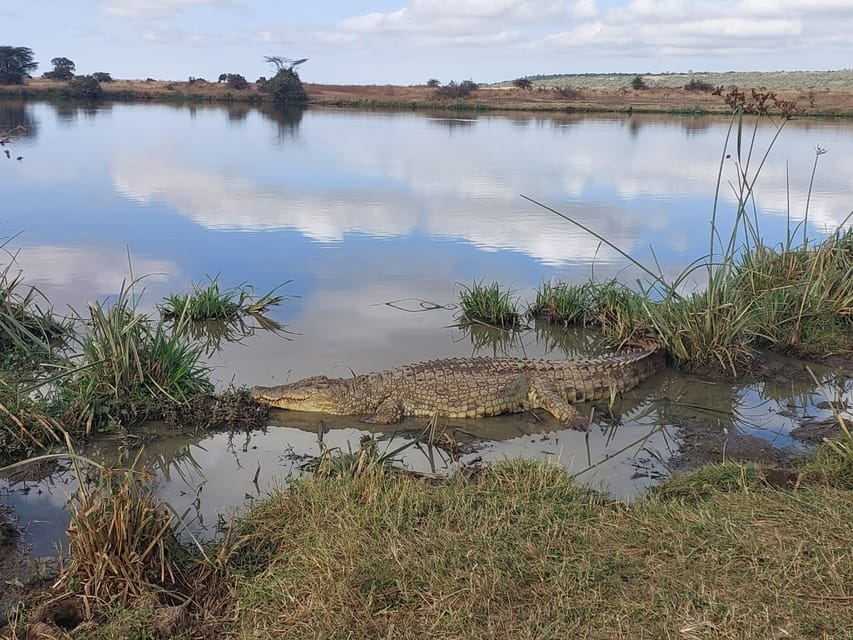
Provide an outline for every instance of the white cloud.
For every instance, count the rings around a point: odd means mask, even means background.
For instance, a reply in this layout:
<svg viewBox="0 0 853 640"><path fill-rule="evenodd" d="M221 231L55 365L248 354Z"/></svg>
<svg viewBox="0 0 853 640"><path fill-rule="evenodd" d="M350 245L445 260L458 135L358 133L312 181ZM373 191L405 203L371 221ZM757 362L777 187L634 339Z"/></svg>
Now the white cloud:
<svg viewBox="0 0 853 640"><path fill-rule="evenodd" d="M188 8L202 6L221 6L232 4L234 0L107 0L102 5L102 11L109 16L126 19L155 19L172 16Z"/></svg>

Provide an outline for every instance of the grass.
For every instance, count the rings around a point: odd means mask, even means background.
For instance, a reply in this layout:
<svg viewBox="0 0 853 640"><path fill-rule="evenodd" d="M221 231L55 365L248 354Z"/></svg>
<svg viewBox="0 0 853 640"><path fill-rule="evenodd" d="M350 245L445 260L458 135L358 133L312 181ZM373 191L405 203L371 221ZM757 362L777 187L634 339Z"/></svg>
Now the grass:
<svg viewBox="0 0 853 640"><path fill-rule="evenodd" d="M511 289L504 289L499 283L495 282L487 285L482 280L473 282L471 286L461 285L459 294L462 323L481 323L493 326L506 328L519 326L522 320L516 291Z"/></svg>
<svg viewBox="0 0 853 640"><path fill-rule="evenodd" d="M615 281L582 284L546 283L539 289L532 313L559 323L601 326L611 343L653 341L662 344L674 362L686 368L720 369L736 375L749 367L758 348L769 348L808 357L853 353L853 233L840 230L817 242L808 240L808 201L800 225L788 224L786 237L776 245L769 245L762 236L754 206L754 188L766 160L795 105L770 93L753 90L749 95L734 90L726 97L736 109L721 157L717 188L709 234L709 252L671 279L665 277L657 264L647 267L602 236L550 207L531 199L527 199L576 225L618 252L646 275L637 292ZM738 202L733 225L728 231L719 227L717 220L720 186L723 182L723 166L732 157L737 175L730 185ZM764 149L757 148L758 117L751 128L744 122L744 113L756 113L767 119L774 108L781 113L772 139ZM685 291L688 282L704 271L707 283L701 291ZM813 186L818 160L826 151L817 147L811 181Z"/></svg>
<svg viewBox="0 0 853 640"><path fill-rule="evenodd" d="M54 347L68 335L70 328L68 323L56 317L53 313L48 302L35 287L24 285L22 272L14 272L14 257L0 271L0 355L0 368L8 372L52 358Z"/></svg>
<svg viewBox="0 0 853 640"><path fill-rule="evenodd" d="M133 468L121 472L99 469L100 481L74 497L69 535L71 556L52 595L70 602L84 624L70 638L139 640L158 637L302 638L307 637L481 638L485 637L692 638L848 637L853 625L853 552L849 544L849 524L853 515L853 438L847 428L791 473L799 482L781 489L770 481L773 472L754 465L726 463L674 476L633 504L612 501L576 486L562 467L539 462L507 461L483 469L460 472L444 482L428 482L388 466L400 450L379 452L370 440L356 452L329 451L320 457L315 474L276 490L240 518L222 545L190 552L178 542L179 518L155 496L145 474ZM9 638L26 637L26 611Z"/></svg>
<svg viewBox="0 0 853 640"><path fill-rule="evenodd" d="M170 331L162 319L156 322L147 316L136 311L136 301L129 287L124 286L112 306L97 302L89 303L89 318L85 321L88 330L82 339L80 361L69 391L73 399L67 420L87 431L109 429L119 426L132 426L144 419L161 416L164 408L174 403L181 403L195 395L208 393L213 389L208 377L209 370L201 364L202 350L179 331Z"/></svg>
<svg viewBox="0 0 853 640"><path fill-rule="evenodd" d="M191 292L183 295L173 294L167 297L159 307L164 318L169 319L184 318L191 321L221 320L226 321L234 320L246 315L259 315L264 313L271 307L279 304L286 298L274 292L290 282L284 282L262 296L256 297L251 286L245 283L224 290L220 288L218 275L210 279L207 285L193 283Z"/></svg>
<svg viewBox="0 0 853 640"><path fill-rule="evenodd" d="M402 637L768 638L785 632L792 637L845 637L853 626L853 613L848 606L853 582L853 558L846 540L853 507L849 491L812 487L794 492L734 482L713 486L704 477L705 494L700 502L652 495L632 506L595 500L574 487L560 468L509 461L484 472L476 483L459 476L438 487L390 476L381 470L352 479L313 479L279 492L253 510L245 526L256 534L241 551L242 572L235 584L238 617L232 632L235 637Z"/></svg>

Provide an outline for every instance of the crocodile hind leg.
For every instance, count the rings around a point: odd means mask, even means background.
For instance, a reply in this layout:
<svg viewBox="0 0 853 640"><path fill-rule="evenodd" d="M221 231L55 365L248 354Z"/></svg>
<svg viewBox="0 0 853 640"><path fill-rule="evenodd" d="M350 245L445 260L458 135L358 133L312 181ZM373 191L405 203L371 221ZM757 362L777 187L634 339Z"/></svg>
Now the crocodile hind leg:
<svg viewBox="0 0 853 640"><path fill-rule="evenodd" d="M529 394L532 406L537 406L547 411L569 428L581 431L588 431L590 426L589 419L581 415L575 407L564 398L557 385L550 381L535 377L530 380Z"/></svg>
<svg viewBox="0 0 853 640"><path fill-rule="evenodd" d="M384 399L373 414L364 417L361 421L366 423L381 424L391 424L399 422L402 418L403 412L399 402L389 397Z"/></svg>

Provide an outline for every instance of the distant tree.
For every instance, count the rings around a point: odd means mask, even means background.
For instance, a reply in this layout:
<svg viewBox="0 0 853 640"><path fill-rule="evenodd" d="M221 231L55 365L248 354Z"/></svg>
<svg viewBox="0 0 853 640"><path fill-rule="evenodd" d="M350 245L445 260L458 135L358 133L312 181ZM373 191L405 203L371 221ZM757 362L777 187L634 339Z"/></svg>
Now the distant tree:
<svg viewBox="0 0 853 640"><path fill-rule="evenodd" d="M226 81L229 88L237 90L242 90L248 88L249 84L245 78L245 77L239 74L227 74Z"/></svg>
<svg viewBox="0 0 853 640"><path fill-rule="evenodd" d="M426 86L432 88L436 88L440 86L440 82L437 78L432 78L427 81Z"/></svg>
<svg viewBox="0 0 853 640"><path fill-rule="evenodd" d="M91 75L100 83L109 83L114 81L110 73L106 72L96 72Z"/></svg>
<svg viewBox="0 0 853 640"><path fill-rule="evenodd" d="M96 100L103 97L103 90L98 81L90 74L85 76L76 76L69 81L66 87L65 92L69 97L81 99Z"/></svg>
<svg viewBox="0 0 853 640"><path fill-rule="evenodd" d="M48 79L59 80L70 80L74 77L76 66L73 61L65 57L57 57L50 60L54 68L50 71L44 73L43 77Z"/></svg>
<svg viewBox="0 0 853 640"><path fill-rule="evenodd" d="M644 90L648 88L648 86L645 81L643 77L639 75L635 75L632 79L630 83L631 88L635 90Z"/></svg>
<svg viewBox="0 0 853 640"><path fill-rule="evenodd" d="M229 74L225 73L223 73L219 75L217 82L221 83L227 81Z"/></svg>
<svg viewBox="0 0 853 640"><path fill-rule="evenodd" d="M684 90L694 92L700 92L709 93L715 91L715 87L709 83L693 78L688 83L683 86Z"/></svg>
<svg viewBox="0 0 853 640"><path fill-rule="evenodd" d="M271 78L263 83L261 89L272 97L273 102L278 106L301 105L306 103L308 98L301 80L295 68L309 59L300 59L294 60L277 56L265 56L264 60L275 66L276 74Z"/></svg>
<svg viewBox="0 0 853 640"><path fill-rule="evenodd" d="M33 52L30 48L24 47L0 46L0 84L5 85L16 85L23 84L25 78L31 77L31 73L37 69L38 63L33 61Z"/></svg>
<svg viewBox="0 0 853 640"><path fill-rule="evenodd" d="M527 90L532 90L533 86L532 82L529 79L521 77L523 78L518 78L512 81L513 86L520 89Z"/></svg>

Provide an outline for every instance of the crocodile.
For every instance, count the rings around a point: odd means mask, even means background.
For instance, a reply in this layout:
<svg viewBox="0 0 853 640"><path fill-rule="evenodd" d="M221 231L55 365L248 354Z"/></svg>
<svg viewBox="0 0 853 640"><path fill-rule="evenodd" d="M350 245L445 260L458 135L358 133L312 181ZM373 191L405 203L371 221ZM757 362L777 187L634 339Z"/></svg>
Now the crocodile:
<svg viewBox="0 0 853 640"><path fill-rule="evenodd" d="M293 383L270 387L254 387L249 390L254 399L277 408L342 415L361 415L364 422L388 424L400 421L403 416L438 416L448 418L479 418L540 408L547 411L569 428L588 431L589 421L574 405L583 402L609 399L659 372L666 364L663 350L637 349L593 358L566 360L548 360L513 358L458 358L434 360L406 365L384 371L333 379L323 376L306 378Z"/></svg>

